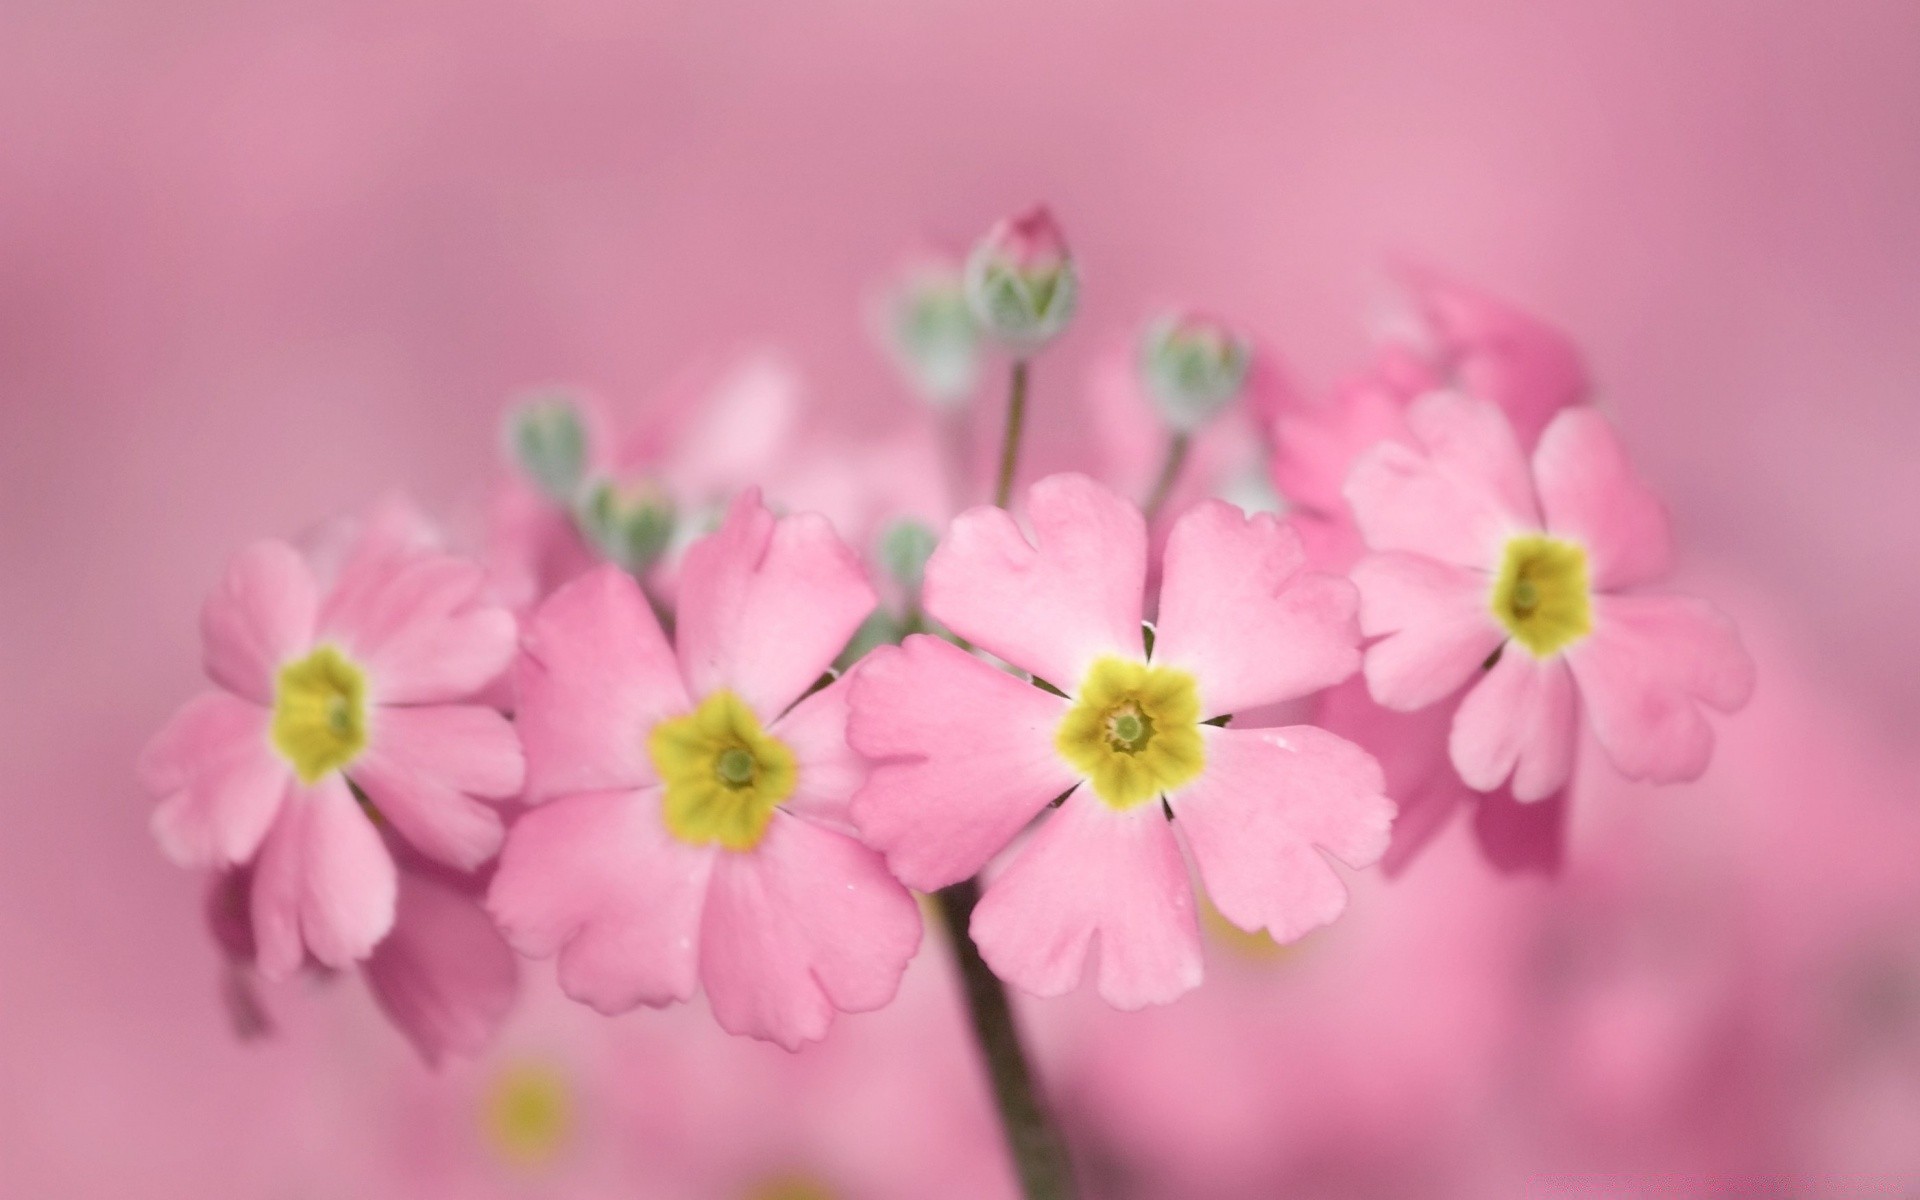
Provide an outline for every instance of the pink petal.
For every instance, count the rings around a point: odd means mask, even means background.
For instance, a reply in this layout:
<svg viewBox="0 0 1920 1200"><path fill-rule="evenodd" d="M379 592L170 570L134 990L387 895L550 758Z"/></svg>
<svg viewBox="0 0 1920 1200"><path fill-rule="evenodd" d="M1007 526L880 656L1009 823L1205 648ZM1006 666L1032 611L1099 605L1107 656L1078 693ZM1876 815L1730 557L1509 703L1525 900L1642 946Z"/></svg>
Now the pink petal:
<svg viewBox="0 0 1920 1200"><path fill-rule="evenodd" d="M768 729L794 753L798 774L794 792L783 802L783 808L852 833L851 799L868 778L868 762L847 743L847 726L853 675L849 674L801 701Z"/></svg>
<svg viewBox="0 0 1920 1200"><path fill-rule="evenodd" d="M1561 659L1537 659L1518 645L1509 645L1502 657L1460 703L1449 739L1450 756L1463 781L1480 792L1491 792L1512 778L1513 797L1523 802L1542 799L1561 789L1570 778L1577 739L1577 718L1572 677Z"/></svg>
<svg viewBox="0 0 1920 1200"><path fill-rule="evenodd" d="M863 1013L890 1002L921 935L920 910L911 895L888 873L880 856L853 839L777 810L760 844L749 853L721 853L715 866L700 936L701 978L717 1021L729 1032L768 1039L794 1050L825 1035L835 1010Z"/></svg>
<svg viewBox="0 0 1920 1200"><path fill-rule="evenodd" d="M1534 455L1534 468L1547 528L1556 536L1576 539L1588 549L1590 586L1597 591L1609 591L1644 583L1663 576L1671 567L1672 550L1669 523L1664 505L1634 472L1613 429L1597 411L1582 408L1564 411L1547 428Z"/></svg>
<svg viewBox="0 0 1920 1200"><path fill-rule="evenodd" d="M1372 554L1354 567L1351 576L1359 591L1361 632L1381 639L1368 647L1363 669L1372 695L1381 705L1400 710L1419 709L1445 698L1470 680L1506 636L1490 608L1491 579L1487 574L1409 553Z"/></svg>
<svg viewBox="0 0 1920 1200"><path fill-rule="evenodd" d="M1369 547L1376 551L1406 551L1462 566L1491 570L1498 563L1506 541L1515 533L1539 529L1540 522L1527 463L1503 414L1493 404L1457 393L1443 392L1425 395L1408 409L1407 420L1420 449L1395 442L1383 443L1359 458L1347 483L1346 496Z"/></svg>
<svg viewBox="0 0 1920 1200"><path fill-rule="evenodd" d="M559 954L559 981L566 994L610 1015L643 1004L658 1006L690 998L696 985L696 938L716 851L679 842L664 827L657 787L636 791L592 792L559 799L525 813L510 830L488 898L488 907L510 944L532 958Z"/></svg>
<svg viewBox="0 0 1920 1200"><path fill-rule="evenodd" d="M692 708L675 658L639 586L619 568L603 566L559 589L529 618L515 672L518 697L514 721L527 755L527 799L535 802L578 792L642 787L656 781L646 737L657 722Z"/></svg>
<svg viewBox="0 0 1920 1200"><path fill-rule="evenodd" d="M509 722L498 712L477 706L446 706L381 709L373 723L371 746L349 770L352 781L365 791L376 808L408 842L430 857L463 870L472 870L496 854L503 838L503 823L496 808L472 797L509 798L519 793L525 772L519 743Z"/></svg>
<svg viewBox="0 0 1920 1200"><path fill-rule="evenodd" d="M1029 490L1027 509L1037 540L1031 544L1008 513L990 506L972 509L958 517L927 565L924 592L926 611L961 637L1071 693L1080 686L1093 661L1108 653L1138 660L1142 654L1141 622L1148 536L1139 511L1109 489L1078 473L1043 478Z"/></svg>
<svg viewBox="0 0 1920 1200"><path fill-rule="evenodd" d="M204 867L244 863L254 855L273 822L291 780L291 769L269 743L270 711L226 692L207 692L187 703L145 748L138 767L145 787L162 797L151 818L151 829L164 854L179 866Z"/></svg>
<svg viewBox="0 0 1920 1200"><path fill-rule="evenodd" d="M292 547L280 541L260 541L234 556L219 587L206 601L200 614L206 672L215 683L261 705L272 704L279 667L287 660L304 652L313 640L318 600L312 571Z"/></svg>
<svg viewBox="0 0 1920 1200"><path fill-rule="evenodd" d="M1565 789L1543 799L1524 802L1515 799L1510 789L1500 789L1479 798L1474 815L1474 830L1483 858L1498 871L1510 874L1533 872L1550 876L1559 873L1564 860L1568 795Z"/></svg>
<svg viewBox="0 0 1920 1200"><path fill-rule="evenodd" d="M393 926L398 878L395 865L377 830L355 801L339 773L331 773L310 787L294 787L267 840L255 870L253 901L254 929L261 971L269 980L290 976L304 960L303 945L321 964L339 969L367 956Z"/></svg>
<svg viewBox="0 0 1920 1200"><path fill-rule="evenodd" d="M1146 803L1120 812L1082 788L1067 798L987 889L973 915L970 932L987 964L1003 979L1026 992L1043 997L1063 994L1078 985L1098 938L1097 990L1108 1003L1127 1011L1172 1000L1201 983L1202 955L1192 886L1176 840L1160 806Z"/></svg>
<svg viewBox="0 0 1920 1200"><path fill-rule="evenodd" d="M1369 375L1338 384L1330 398L1318 404L1304 403L1283 408L1272 423L1274 447L1270 468L1275 488L1292 504L1304 506L1324 516L1347 512L1343 489L1351 467L1363 452L1386 440L1411 441L1404 416L1405 400L1383 381Z"/></svg>
<svg viewBox="0 0 1920 1200"><path fill-rule="evenodd" d="M1443 702L1410 713L1386 708L1372 699L1364 680L1353 680L1327 692L1313 711L1311 723L1349 740L1373 756L1383 771L1384 791L1396 804L1389 847L1379 862L1388 877L1400 875L1448 823L1456 811L1475 800L1477 795L1460 780L1447 755L1447 738L1457 704Z"/></svg>
<svg viewBox="0 0 1920 1200"><path fill-rule="evenodd" d="M1670 783L1698 778L1710 760L1714 736L1701 710L1702 705L1729 713L1750 699L1755 683L1754 667L1732 623L1708 602L1680 596L1600 596L1594 598L1594 630L1565 652L1597 738L1617 768L1630 778Z"/></svg>
<svg viewBox="0 0 1920 1200"><path fill-rule="evenodd" d="M1226 919L1248 931L1265 928L1276 941L1287 942L1335 919L1344 908L1348 891L1322 851L1357 869L1374 864L1386 852L1395 806L1383 793L1384 781L1379 763L1353 743L1311 725L1260 730L1207 729L1207 766L1198 780L1167 797L1212 901Z"/></svg>
<svg viewBox="0 0 1920 1200"><path fill-rule="evenodd" d="M400 873L394 927L365 963L362 971L375 1001L429 1063L437 1065L445 1054L476 1055L488 1046L510 1012L518 991L518 961L475 895L411 869Z"/></svg>
<svg viewBox="0 0 1920 1200"><path fill-rule="evenodd" d="M1012 677L938 638L916 634L899 647L878 648L857 667L851 695L848 735L852 747L873 762L867 784L853 797L852 816L867 843L885 854L894 873L910 886L930 891L973 875L1052 800L1080 779L1052 744L1068 702Z"/></svg>
<svg viewBox="0 0 1920 1200"><path fill-rule="evenodd" d="M765 722L782 713L824 673L878 600L859 562L823 516L808 513L776 520L761 502L756 488L736 498L721 529L690 547L680 574L677 638L682 671L694 695L702 697L724 687L736 692Z"/></svg>
<svg viewBox="0 0 1920 1200"><path fill-rule="evenodd" d="M485 573L479 565L442 554L360 556L350 563L323 607L320 619L321 636L338 642L349 657L370 669L373 700L383 704L445 703L469 698L505 670L513 655L517 627L511 613L485 596Z"/></svg>
<svg viewBox="0 0 1920 1200"><path fill-rule="evenodd" d="M1267 513L1250 518L1230 504L1211 499L1192 508L1177 521L1168 540L1153 662L1189 671L1198 680L1204 713L1211 717L1298 697L1332 685L1351 675L1359 664L1356 592L1347 580L1308 571L1299 535Z"/></svg>

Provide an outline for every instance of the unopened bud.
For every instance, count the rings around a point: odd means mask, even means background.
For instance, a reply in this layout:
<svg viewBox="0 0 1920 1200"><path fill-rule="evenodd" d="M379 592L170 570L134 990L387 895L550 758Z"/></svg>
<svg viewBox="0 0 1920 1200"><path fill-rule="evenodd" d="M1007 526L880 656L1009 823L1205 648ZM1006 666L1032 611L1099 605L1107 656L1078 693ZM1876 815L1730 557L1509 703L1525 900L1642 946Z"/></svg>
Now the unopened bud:
<svg viewBox="0 0 1920 1200"><path fill-rule="evenodd" d="M1149 396L1167 424L1179 432L1193 432L1209 421L1243 391L1254 354L1249 340L1223 322L1191 313L1157 319L1146 329L1141 346L1141 373Z"/></svg>
<svg viewBox="0 0 1920 1200"><path fill-rule="evenodd" d="M576 520L583 535L605 558L635 575L651 567L667 547L675 528L676 512L671 498L646 481L623 484L608 480L599 480L589 486L576 510Z"/></svg>
<svg viewBox="0 0 1920 1200"><path fill-rule="evenodd" d="M509 413L506 426L507 447L512 460L548 497L563 503L571 502L584 479L589 452L587 424L575 400L564 394L545 394L523 401Z"/></svg>
<svg viewBox="0 0 1920 1200"><path fill-rule="evenodd" d="M889 526L883 534L880 543L880 558L886 573L911 596L917 596L922 584L926 565L938 543L937 534L926 525L914 519L902 519Z"/></svg>
<svg viewBox="0 0 1920 1200"><path fill-rule="evenodd" d="M967 300L982 327L1019 355L1030 355L1062 332L1075 312L1078 296L1077 272L1062 235L1050 212L1041 205L1021 215L1001 221L975 246L966 265L965 282Z"/></svg>
<svg viewBox="0 0 1920 1200"><path fill-rule="evenodd" d="M978 379L981 353L980 331L967 300L963 275L956 266L933 263L919 265L907 272L883 298L877 312L880 335L887 350L914 389L937 408L951 408L963 402L974 390Z"/></svg>

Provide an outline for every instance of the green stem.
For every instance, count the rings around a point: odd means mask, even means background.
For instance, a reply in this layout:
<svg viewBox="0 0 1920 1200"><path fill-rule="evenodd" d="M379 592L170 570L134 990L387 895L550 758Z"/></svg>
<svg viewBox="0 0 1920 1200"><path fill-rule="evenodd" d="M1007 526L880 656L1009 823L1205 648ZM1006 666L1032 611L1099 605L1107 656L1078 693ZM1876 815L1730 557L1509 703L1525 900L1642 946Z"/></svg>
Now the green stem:
<svg viewBox="0 0 1920 1200"><path fill-rule="evenodd" d="M1187 457L1191 441L1190 435L1185 431L1174 433L1170 439L1161 472L1143 509L1146 521L1151 525L1171 494Z"/></svg>
<svg viewBox="0 0 1920 1200"><path fill-rule="evenodd" d="M1029 362L1024 358L1016 358L1012 363L1008 406L994 504L1003 509L1009 506L1024 425L1029 372Z"/></svg>
<svg viewBox="0 0 1920 1200"><path fill-rule="evenodd" d="M935 893L962 976L973 1030L986 1060L1003 1129L1025 1200L1073 1200L1077 1193L1064 1143L1041 1102L1003 984L985 963L968 933L970 918L981 893L976 879L968 879Z"/></svg>

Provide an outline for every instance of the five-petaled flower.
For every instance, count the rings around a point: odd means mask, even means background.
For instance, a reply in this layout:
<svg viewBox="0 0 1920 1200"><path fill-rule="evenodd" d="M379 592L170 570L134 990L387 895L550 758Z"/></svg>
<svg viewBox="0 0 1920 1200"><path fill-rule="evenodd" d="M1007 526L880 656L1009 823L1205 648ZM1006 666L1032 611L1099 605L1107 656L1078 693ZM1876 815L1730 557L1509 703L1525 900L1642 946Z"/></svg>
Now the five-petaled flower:
<svg viewBox="0 0 1920 1200"><path fill-rule="evenodd" d="M1701 707L1730 712L1747 702L1754 685L1754 669L1730 621L1703 600L1633 591L1667 572L1671 551L1666 511L1634 474L1610 426L1593 408L1564 409L1547 425L1529 464L1506 418L1491 402L1443 391L1417 401L1406 415L1416 446L1386 441L1357 461L1345 491L1371 554L1354 568L1364 633L1381 638L1366 651L1365 676L1376 701L1408 711L1440 701L1476 679L1451 724L1450 757L1464 782L1486 792L1510 779L1516 799L1536 800L1556 792L1571 775L1581 708L1608 757L1628 777L1666 782L1697 778L1708 764L1714 738Z"/></svg>
<svg viewBox="0 0 1920 1200"><path fill-rule="evenodd" d="M1358 668L1355 590L1343 579L1307 572L1297 536L1274 519L1211 500L1184 513L1168 537L1152 652L1142 633L1148 538L1141 512L1106 488L1080 475L1053 475L1028 493L1035 543L999 508L963 513L926 568L925 609L953 632L1033 675L1031 684L933 636L876 651L855 674L848 739L873 765L852 809L858 827L908 885L933 890L976 874L1055 800L1059 806L984 892L970 930L988 964L1002 977L1036 995L1060 994L1078 983L1097 937L1099 994L1120 1008L1168 1001L1199 983L1203 964L1194 893L1175 830L1183 834L1210 899L1233 924L1287 941L1336 917L1345 905L1345 886L1322 852L1362 868L1383 853L1393 812L1371 757L1319 728L1225 729L1221 718L1326 688Z"/></svg>
<svg viewBox="0 0 1920 1200"><path fill-rule="evenodd" d="M818 514L774 518L753 490L735 500L721 529L689 549L680 579L676 645L670 646L639 587L616 568L602 567L555 592L529 621L517 667L517 720L527 752L529 812L510 831L488 903L511 943L529 956L559 955L559 980L567 994L604 1012L687 1000L701 984L721 1026L793 1047L824 1036L835 1011L868 1011L890 1001L921 936L918 907L876 854L851 837L845 809L865 770L844 741L846 682L810 692L877 600L856 558Z"/></svg>
<svg viewBox="0 0 1920 1200"><path fill-rule="evenodd" d="M480 567L448 555L403 547L378 531L368 531L325 594L311 564L286 542L261 541L238 554L202 612L206 672L218 687L189 702L148 746L141 760L142 779L161 799L151 823L163 851L182 866L223 867L252 862L250 912L259 969L269 978L284 978L311 957L336 969L365 958L393 927L398 878L380 823L429 857L466 871L497 852L504 832L500 814L484 800L512 797L522 786L523 761L512 726L498 711L467 701L509 666L514 649L515 619L487 597Z"/></svg>

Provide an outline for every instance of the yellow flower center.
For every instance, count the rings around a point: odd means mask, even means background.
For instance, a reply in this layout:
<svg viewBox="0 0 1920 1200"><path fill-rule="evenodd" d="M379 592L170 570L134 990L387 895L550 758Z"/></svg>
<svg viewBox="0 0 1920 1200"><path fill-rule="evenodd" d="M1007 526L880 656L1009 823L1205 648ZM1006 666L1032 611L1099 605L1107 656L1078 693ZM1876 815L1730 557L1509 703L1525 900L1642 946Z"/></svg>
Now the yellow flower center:
<svg viewBox="0 0 1920 1200"><path fill-rule="evenodd" d="M1096 661L1056 733L1055 746L1064 759L1088 778L1099 797L1115 809L1128 809L1176 788L1195 777L1204 766L1204 747L1198 727L1202 715L1194 677L1181 671L1110 657Z"/></svg>
<svg viewBox="0 0 1920 1200"><path fill-rule="evenodd" d="M271 739L304 784L313 784L329 772L350 764L367 745L366 677L362 670L333 646L321 646L304 658L284 665L278 673L271 725Z"/></svg>
<svg viewBox="0 0 1920 1200"><path fill-rule="evenodd" d="M503 1067L490 1083L483 1101L482 1124L488 1141L502 1159L521 1167L535 1166L553 1159L567 1142L573 1126L573 1103L567 1081L557 1069L541 1063L514 1063Z"/></svg>
<svg viewBox="0 0 1920 1200"><path fill-rule="evenodd" d="M1491 606L1496 617L1512 636L1537 657L1546 658L1586 635L1591 630L1591 612L1586 555L1579 545L1543 535L1514 536L1507 544L1504 559L1492 591Z"/></svg>
<svg viewBox="0 0 1920 1200"><path fill-rule="evenodd" d="M800 1175L778 1177L761 1182L746 1193L746 1200L836 1200L834 1191L811 1177Z"/></svg>
<svg viewBox="0 0 1920 1200"><path fill-rule="evenodd" d="M739 697L724 689L707 697L693 713L658 723L649 737L649 753L664 786L664 818L670 832L690 845L717 843L737 852L752 849L764 834L775 807L792 793L798 777L795 759L786 744L764 732L753 712Z"/></svg>

